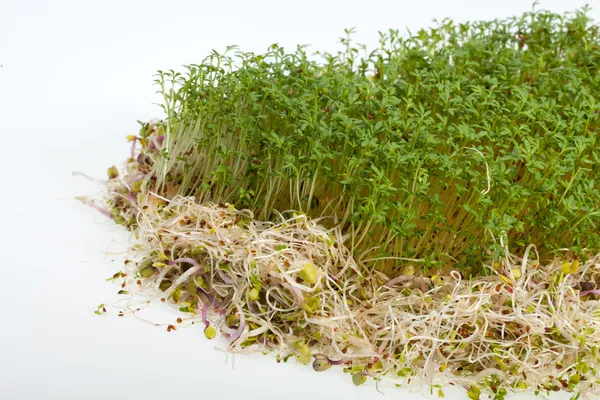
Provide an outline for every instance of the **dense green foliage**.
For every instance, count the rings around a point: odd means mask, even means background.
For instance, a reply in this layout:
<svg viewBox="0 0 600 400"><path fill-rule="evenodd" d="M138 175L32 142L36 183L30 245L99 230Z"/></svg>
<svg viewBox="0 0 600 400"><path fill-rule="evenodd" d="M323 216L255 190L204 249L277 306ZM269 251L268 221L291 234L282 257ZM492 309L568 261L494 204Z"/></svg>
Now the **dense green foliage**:
<svg viewBox="0 0 600 400"><path fill-rule="evenodd" d="M514 19L460 24L445 19L436 27L404 38L395 30L380 35L381 47L371 53L351 42L350 33L342 42L346 49L338 54L322 54L314 61L302 47L291 53L274 44L266 54L240 53L213 54L201 64L188 66L185 73L160 72L157 81L165 100L166 119L164 149L152 168L160 187L176 187L179 194L196 196L196 201L228 202L255 210L257 218L272 218L275 211L301 210L314 217L331 216L330 223L341 224L349 235L348 245L364 258L389 256L419 259L425 269L458 265L463 271L477 271L483 261L502 254L501 242L517 252L532 242L546 258L556 249L568 248L575 253L600 251L600 179L598 131L600 124L600 46L598 29L583 11L563 16L539 10ZM400 264L391 262L384 267L394 270Z"/></svg>

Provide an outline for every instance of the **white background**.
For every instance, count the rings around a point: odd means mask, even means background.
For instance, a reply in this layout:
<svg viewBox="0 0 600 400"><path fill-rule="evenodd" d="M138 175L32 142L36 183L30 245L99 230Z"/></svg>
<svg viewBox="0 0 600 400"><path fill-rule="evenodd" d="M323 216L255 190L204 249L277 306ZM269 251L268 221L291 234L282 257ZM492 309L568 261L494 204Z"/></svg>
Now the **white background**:
<svg viewBox="0 0 600 400"><path fill-rule="evenodd" d="M375 46L378 30L409 28L414 31L446 16L458 21L512 16L532 8L529 1L327 1L300 0L290 1L114 1L110 0L42 1L0 0L0 239L0 399L230 399L310 398L379 399L374 386L353 387L350 377L332 369L319 375L307 367L276 364L272 357L236 356L235 370L214 347L218 342L205 340L199 327L169 333L132 319L94 316L93 310L99 303L115 301L117 287L103 280L119 269L120 253L126 247L126 236L97 213L74 201L75 195L96 193L95 184L71 176L72 170L80 170L103 178L107 167L126 158L128 149L124 136L137 132L137 121L161 116L151 79L157 69L176 69L183 64L200 62L211 49L223 50L226 45L239 44L243 50L260 52L276 41L292 50L296 44L313 44L313 49L335 50L344 28L357 27L357 41ZM539 7L561 12L583 6L584 0L544 0ZM386 396L421 399L422 394L387 388ZM589 0L594 18L600 21L600 0ZM464 392L449 390L446 398L464 398Z"/></svg>

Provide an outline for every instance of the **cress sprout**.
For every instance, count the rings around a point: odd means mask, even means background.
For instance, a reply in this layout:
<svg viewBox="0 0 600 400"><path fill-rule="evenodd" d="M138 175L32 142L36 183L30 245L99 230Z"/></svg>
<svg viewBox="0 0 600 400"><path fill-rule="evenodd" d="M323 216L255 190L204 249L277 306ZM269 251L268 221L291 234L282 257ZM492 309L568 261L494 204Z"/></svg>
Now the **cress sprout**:
<svg viewBox="0 0 600 400"><path fill-rule="evenodd" d="M511 392L528 390L541 395L562 389L576 397L600 393L600 233L600 148L598 138L600 123L600 43L597 26L583 10L564 15L538 10L510 19L457 24L449 20L405 38L395 29L380 34L380 48L370 53L351 41L352 30L342 39L343 51L312 59L301 46L291 53L274 44L265 54L214 52L200 64L186 66L185 72L160 71L155 81L164 100L165 120L141 122L139 132L126 138L131 144L129 158L121 168L110 166L103 197L79 199L135 234L132 256L112 279L124 297L117 315L143 319L138 312L157 298L186 314L176 320L179 327L202 323L208 340L222 335L232 353L274 352L278 361L293 359L320 372L340 364L358 386L370 379L428 385L443 398L442 384L452 383L466 388L470 400L486 395L501 399ZM94 311L106 315L104 303Z"/></svg>

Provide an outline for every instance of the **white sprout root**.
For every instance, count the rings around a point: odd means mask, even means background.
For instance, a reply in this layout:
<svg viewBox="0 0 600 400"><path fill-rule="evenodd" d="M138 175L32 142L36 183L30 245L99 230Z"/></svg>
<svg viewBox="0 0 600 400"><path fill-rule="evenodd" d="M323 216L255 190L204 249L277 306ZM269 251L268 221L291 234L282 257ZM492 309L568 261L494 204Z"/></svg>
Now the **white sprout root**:
<svg viewBox="0 0 600 400"><path fill-rule="evenodd" d="M494 274L466 281L456 270L445 276L400 275L390 277L360 265L352 258L339 229L327 229L302 214L283 217L277 222L255 221L251 212L228 205L196 204L193 198L175 197L158 207L138 205L136 262L127 262L120 278L133 299L147 297L165 300L188 314L185 321L204 322L207 338L220 331L227 340L230 352L272 351L285 360L292 356L305 365L314 357L313 367L319 371L341 363L357 384L366 376L423 384L454 384L497 393L524 390L565 390L578 392L585 396L600 393L597 374L600 342L600 309L595 288L600 279L600 265L596 257L583 263L557 260L542 266L530 256L532 245L523 258L509 256L490 266ZM135 313L136 309L128 307L122 313Z"/></svg>

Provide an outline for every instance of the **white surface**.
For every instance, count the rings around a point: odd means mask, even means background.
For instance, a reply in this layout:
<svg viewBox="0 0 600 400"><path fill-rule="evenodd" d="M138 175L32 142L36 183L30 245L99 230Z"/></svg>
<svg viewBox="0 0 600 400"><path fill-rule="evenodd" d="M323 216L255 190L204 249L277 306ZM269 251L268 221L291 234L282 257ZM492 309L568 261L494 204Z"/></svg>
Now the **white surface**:
<svg viewBox="0 0 600 400"><path fill-rule="evenodd" d="M344 28L357 26L359 43L376 44L377 30L412 28L428 26L433 18L484 19L514 15L530 9L530 1L384 1L370 2L309 0L285 1L47 1L0 0L0 197L0 248L2 256L0 267L0 399L171 399L220 398L269 399L330 398L359 399L382 398L373 386L353 387L348 376L331 370L320 375L305 367L276 364L272 357L237 356L235 370L224 362L224 355L213 350L216 341L205 341L200 328L168 332L129 319L95 316L92 311L99 303L115 301L117 288L103 280L119 269L120 257L102 254L124 249L125 237L100 215L72 200L75 195L95 193L95 185L70 175L74 169L103 177L107 167L126 158L128 147L123 138L138 129L135 121L160 116L151 77L156 69L176 69L182 64L198 62L213 48L220 50L233 43L248 51L262 51L275 41L291 49L297 44L313 44L314 49L334 50ZM582 6L585 0L545 1L539 6L560 12ZM387 396L421 398L399 389L386 389ZM600 0L590 0L595 18L600 21ZM446 398L465 397L457 390L448 392Z"/></svg>

